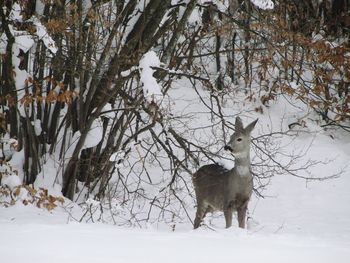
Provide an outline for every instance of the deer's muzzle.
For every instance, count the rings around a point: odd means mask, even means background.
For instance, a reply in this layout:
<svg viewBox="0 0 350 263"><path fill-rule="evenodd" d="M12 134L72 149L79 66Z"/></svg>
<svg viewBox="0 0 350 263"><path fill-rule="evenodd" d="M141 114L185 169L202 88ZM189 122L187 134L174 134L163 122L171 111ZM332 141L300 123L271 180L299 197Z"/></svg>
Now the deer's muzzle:
<svg viewBox="0 0 350 263"><path fill-rule="evenodd" d="M225 145L224 148L224 150L230 150L228 151L233 152L233 150L229 145Z"/></svg>

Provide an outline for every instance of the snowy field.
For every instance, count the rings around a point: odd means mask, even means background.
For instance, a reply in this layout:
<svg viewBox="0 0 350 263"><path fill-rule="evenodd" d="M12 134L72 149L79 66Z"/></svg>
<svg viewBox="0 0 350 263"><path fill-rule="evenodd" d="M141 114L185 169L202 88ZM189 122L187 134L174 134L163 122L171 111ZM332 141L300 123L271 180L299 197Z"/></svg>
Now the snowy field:
<svg viewBox="0 0 350 263"><path fill-rule="evenodd" d="M347 135L332 131L319 132L315 138L309 134L303 135L294 142L294 147L305 145L311 140L312 146L305 158L312 157L321 159L325 156L334 160L323 166L316 166L312 172L321 177L345 169L339 178L322 181L307 181L290 176L274 176L264 193L265 199L254 196L249 206L250 218L247 230L238 229L236 219L231 229L224 229L224 217L220 214L205 219L206 225L194 231L190 222L178 223L174 232L167 224L149 225L142 229L96 223L79 223L73 220L64 208L57 208L50 212L29 205L25 206L19 203L9 208L0 207L0 246L1 262L102 262L153 262L219 262L223 260L230 262L241 260L245 262L280 262L307 263L350 262L350 170L347 166L350 160L350 142L348 142ZM195 212L194 208L190 211L192 219ZM271 111L278 112L272 106ZM265 121L260 116L261 124ZM268 118L274 118L273 114Z"/></svg>
<svg viewBox="0 0 350 263"><path fill-rule="evenodd" d="M306 187L302 187L303 182L295 179L275 180L271 187L271 195L274 191L275 197L252 202L256 207L254 214L254 221L248 224L249 230L241 230L235 226L230 229L224 229L224 217L217 218L218 228L203 227L198 230L192 230L189 223L181 226L173 233L164 226L150 226L146 229L126 228L110 225L67 222L67 215L63 210L57 209L52 213L29 206L17 205L12 208L0 208L0 244L1 262L122 262L213 262L241 260L245 262L349 262L350 254L349 180L346 176L332 181L313 183ZM281 185L285 186L281 191L277 192Z"/></svg>
<svg viewBox="0 0 350 263"><path fill-rule="evenodd" d="M308 181L290 176L274 176L263 194L265 198L253 197L249 205L248 229L242 230L238 228L235 218L231 229L224 229L225 222L222 214L206 217L204 226L194 231L189 220L177 224L174 232L171 226L161 223L141 228L95 223L78 223L75 219L75 208L69 210L59 207L50 212L30 205L25 206L20 203L8 208L0 207L0 246L1 262L19 263L24 262L102 262L134 263L139 262L183 262L234 262L238 260L245 262L278 262L309 263L350 262L350 166L350 143L348 134L333 130L323 131L311 122L307 124L311 133L301 133L288 150L299 149L306 146L310 148L304 159L311 158L318 160L331 160L328 164L312 167L311 172L320 178L343 171L339 178L322 181ZM259 124L253 136L266 132L267 126L279 127L282 119L288 121L305 113L281 101L269 107L265 115L250 116L251 120L259 116ZM186 93L181 90L175 90L173 95L178 104L176 108L192 112L198 111L198 105L180 100L181 94L194 97L187 88ZM38 180L38 186L50 187L47 182ZM194 206L189 215L194 218L195 210ZM57 196L59 189L51 189ZM45 172L56 174L53 169ZM69 216L68 211L74 214Z"/></svg>
<svg viewBox="0 0 350 263"><path fill-rule="evenodd" d="M349 242L334 241L310 237L302 237L294 235L281 235L277 234L265 235L257 233L251 233L236 229L214 231L208 230L194 231L190 230L171 233L148 230L125 229L103 225L69 224L21 224L10 223L1 225L1 254L2 262L135 262L219 262L223 260L231 262L238 260L246 262L348 262L350 257Z"/></svg>
<svg viewBox="0 0 350 263"><path fill-rule="evenodd" d="M349 262L350 257L349 218L342 218L347 214L339 212L348 210L349 197L339 196L339 203L335 198L329 201L328 206L332 201L344 207L325 207L321 204L315 207L316 213L309 213L311 202L302 202L291 211L281 214L276 218L277 214L283 211L276 202L268 202L260 208L268 208L263 222L249 230L241 230L236 227L227 230L222 228L212 229L203 227L197 231L191 230L190 225L184 225L182 229L175 232L156 229L151 226L147 229L132 229L100 224L66 223L66 214L58 212L52 214L29 207L18 206L0 210L0 242L1 262L142 262L213 262L242 260L246 262ZM336 197L328 192L323 193L327 198ZM302 201L299 195L294 202ZM289 193L285 193L281 198L287 198ZM333 190L338 187L333 185Z"/></svg>
<svg viewBox="0 0 350 263"><path fill-rule="evenodd" d="M250 204L250 213L253 219L248 222L248 230L238 229L236 221L231 229L224 229L224 219L222 215L216 215L214 219L207 218L206 222L210 227L205 226L193 231L190 223L179 224L174 232L166 225L150 225L144 229L107 225L97 223L93 224L79 223L72 221L64 209L58 208L51 212L28 205L24 207L21 203L9 208L0 207L0 246L1 262L36 262L156 262L213 262L242 260L246 262L326 262L350 262L350 177L347 170L340 178L317 182L308 182L288 176L275 177L265 193L267 197L263 199L254 198ZM339 152L337 163L349 162L349 145L331 144L327 148L331 151L337 148ZM314 149L316 151L324 150L321 146Z"/></svg>

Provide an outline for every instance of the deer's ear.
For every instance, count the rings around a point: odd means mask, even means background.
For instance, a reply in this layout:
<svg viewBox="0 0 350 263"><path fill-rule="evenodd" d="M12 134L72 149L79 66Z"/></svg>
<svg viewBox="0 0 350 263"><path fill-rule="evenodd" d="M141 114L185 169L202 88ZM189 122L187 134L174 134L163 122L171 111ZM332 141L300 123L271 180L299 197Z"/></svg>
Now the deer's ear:
<svg viewBox="0 0 350 263"><path fill-rule="evenodd" d="M236 132L242 132L244 131L242 121L240 117L236 117L235 124L235 128Z"/></svg>
<svg viewBox="0 0 350 263"><path fill-rule="evenodd" d="M257 118L256 120L251 123L244 129L245 133L250 134L254 128L258 120Z"/></svg>

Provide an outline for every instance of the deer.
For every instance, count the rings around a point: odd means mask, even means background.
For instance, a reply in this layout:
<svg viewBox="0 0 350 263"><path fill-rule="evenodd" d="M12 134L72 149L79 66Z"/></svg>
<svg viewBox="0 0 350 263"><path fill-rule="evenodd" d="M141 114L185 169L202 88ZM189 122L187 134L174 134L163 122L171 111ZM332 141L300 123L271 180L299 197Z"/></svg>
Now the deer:
<svg viewBox="0 0 350 263"><path fill-rule="evenodd" d="M259 119L257 119L244 128L240 117L236 117L235 124L235 130L228 143L223 149L229 150L235 158L233 169L229 170L218 164L211 164L202 166L194 173L192 178L197 202L197 209L194 224L194 229L197 229L208 212L220 211L224 213L226 228L232 227L232 220L233 212L237 212L238 224L240 228L245 228L246 214L249 201L253 191L253 177L251 171L250 151L251 133Z"/></svg>

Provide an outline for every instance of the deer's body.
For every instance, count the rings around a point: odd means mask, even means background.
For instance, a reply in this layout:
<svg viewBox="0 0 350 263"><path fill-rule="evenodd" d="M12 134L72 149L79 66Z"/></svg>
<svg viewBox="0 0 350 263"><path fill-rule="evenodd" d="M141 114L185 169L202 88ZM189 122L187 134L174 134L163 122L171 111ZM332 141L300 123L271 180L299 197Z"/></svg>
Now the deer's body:
<svg viewBox="0 0 350 263"><path fill-rule="evenodd" d="M232 213L237 210L239 227L244 228L247 206L253 190L253 178L250 169L250 134L256 123L256 121L250 124L244 130L240 118L236 118L236 132L232 135L229 143L225 148L231 151L235 157L235 165L233 169L229 170L218 164L212 164L201 167L193 176L193 182L195 190L197 202L197 210L194 224L194 228L198 228L202 220L208 212L220 211L224 212L227 228L232 225Z"/></svg>

